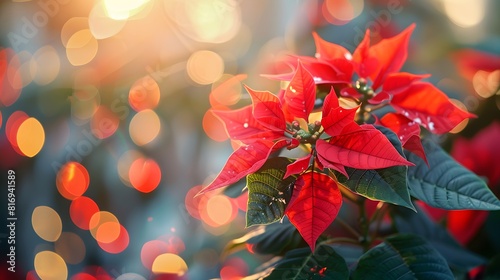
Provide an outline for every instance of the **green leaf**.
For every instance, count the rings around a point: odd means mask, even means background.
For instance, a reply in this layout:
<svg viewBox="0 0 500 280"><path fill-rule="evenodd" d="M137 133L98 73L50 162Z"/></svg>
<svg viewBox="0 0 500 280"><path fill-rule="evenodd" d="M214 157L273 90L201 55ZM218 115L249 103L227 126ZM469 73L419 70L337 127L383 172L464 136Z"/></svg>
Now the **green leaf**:
<svg viewBox="0 0 500 280"><path fill-rule="evenodd" d="M283 217L285 209L292 195L292 188L297 176L291 176L283 180L287 165L292 162L290 159L282 157L270 158L256 173L247 175L247 186L249 191L247 212L246 217L246 227L261 224L268 224L279 220Z"/></svg>
<svg viewBox="0 0 500 280"><path fill-rule="evenodd" d="M490 261L486 267L482 280L491 280L500 279L500 255L495 255Z"/></svg>
<svg viewBox="0 0 500 280"><path fill-rule="evenodd" d="M468 250L459 244L448 232L445 228L429 219L425 212L416 206L417 212L410 211L407 209L399 207L395 207L390 210L395 226L399 233L410 233L418 235L426 239L447 261L451 268L458 270L467 271L486 262L484 258Z"/></svg>
<svg viewBox="0 0 500 280"><path fill-rule="evenodd" d="M274 268L268 276L264 277L264 279L318 279L325 280L334 279L336 280L349 279L349 271L345 261L342 256L338 255L332 247L327 245L321 245L316 248L314 254L307 248L296 249L288 252L281 260L276 263Z"/></svg>
<svg viewBox="0 0 500 280"><path fill-rule="evenodd" d="M453 280L453 275L447 264L446 260L428 243L420 237L415 235L404 234L390 237L380 244L366 252L360 259L357 267L353 275L353 280L388 279L435 279L444 280L448 279Z"/></svg>
<svg viewBox="0 0 500 280"><path fill-rule="evenodd" d="M393 167L371 170L356 169L346 167L346 171L349 175L349 179L339 172L335 171L334 172L339 182L347 187L351 190L363 196L373 200L382 201L406 207L413 210L415 209L411 202L407 181L407 166L393 166ZM382 132L401 155L403 155L401 144L396 134L387 128L380 126L375 127Z"/></svg>
<svg viewBox="0 0 500 280"><path fill-rule="evenodd" d="M260 254L266 254L281 255L290 250L306 246L308 246L296 229L287 218L284 218L282 223L276 223L260 227L256 231L261 230L260 235L255 233L245 240L250 245L253 252Z"/></svg>
<svg viewBox="0 0 500 280"><path fill-rule="evenodd" d="M429 168L422 159L412 153L406 152L407 158L417 165L408 168L408 177L410 185L410 194L431 206L446 209L500 210L500 202L490 190L483 180L451 158L440 146L428 140L424 140L423 145L429 164Z"/></svg>

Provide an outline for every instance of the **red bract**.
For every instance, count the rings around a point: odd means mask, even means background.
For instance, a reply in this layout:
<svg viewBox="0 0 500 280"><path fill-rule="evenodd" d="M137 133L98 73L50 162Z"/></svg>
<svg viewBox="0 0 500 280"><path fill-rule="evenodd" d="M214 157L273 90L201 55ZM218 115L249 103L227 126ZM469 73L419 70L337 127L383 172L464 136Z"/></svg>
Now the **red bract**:
<svg viewBox="0 0 500 280"><path fill-rule="evenodd" d="M279 167L284 178L295 178L293 193L285 212L313 251L317 239L336 217L342 202L337 179L329 176L332 169L348 177L347 170L375 170L403 165L415 165L404 158L396 148L388 131L365 123L372 110L391 104L396 112L387 114L377 122L394 131L404 147L426 160L425 154L420 141L420 125L435 133L446 133L464 119L473 115L460 110L450 102L446 95L430 84L420 80L429 76L399 72L406 59L409 40L414 24L400 34L370 46L369 31L353 54L341 46L322 40L317 34L313 34L317 49L316 58L289 56L284 60L294 71L270 77L290 82L276 95L268 91L257 91L245 86L253 104L237 110L212 111L223 123L230 139L244 144L232 154L218 176L201 193L227 186L236 182L248 175L259 171L273 154L284 148L292 149L301 146L308 152L305 156L286 162ZM347 108L342 107L337 92L344 98L350 99L357 103ZM314 109L321 105L321 120L311 121L310 116ZM316 88L316 84L331 85L330 91L326 94L323 87Z"/></svg>
<svg viewBox="0 0 500 280"><path fill-rule="evenodd" d="M345 97L349 97L359 101L375 105L384 103L391 104L397 112L424 127L433 133L440 134L448 132L466 118L474 117L474 115L463 111L454 105L443 92L430 84L419 80L429 77L429 75L417 75L400 71L407 57L407 50L411 34L416 25L412 24L396 36L382 40L376 44L370 46L370 34L369 30L365 33L365 37L352 54L343 47L326 41L320 38L318 34L313 33L314 40L317 48L316 59L301 57L294 57L308 63L303 63L303 67L313 74L314 80L317 84L334 84L340 88L340 94ZM290 80L290 74L270 76L277 79ZM289 59L288 63L293 66L298 64Z"/></svg>
<svg viewBox="0 0 500 280"><path fill-rule="evenodd" d="M324 174L316 172L307 172L300 176L304 183L296 189L288 207L287 206L286 214L310 247L314 252L316 240L333 221L337 215L342 204L342 196L337 184L332 178Z"/></svg>

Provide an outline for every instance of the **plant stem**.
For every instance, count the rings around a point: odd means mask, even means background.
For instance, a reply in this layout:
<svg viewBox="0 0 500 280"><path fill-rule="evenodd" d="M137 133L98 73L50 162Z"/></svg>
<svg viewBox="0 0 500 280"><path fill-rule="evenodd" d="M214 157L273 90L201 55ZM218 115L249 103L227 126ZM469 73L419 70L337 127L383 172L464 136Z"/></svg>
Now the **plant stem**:
<svg viewBox="0 0 500 280"><path fill-rule="evenodd" d="M354 239L345 237L337 237L333 238L329 238L319 243L318 245L328 244L337 243L347 243L352 244L359 245L358 241Z"/></svg>
<svg viewBox="0 0 500 280"><path fill-rule="evenodd" d="M361 234L352 227L342 219L338 217L334 220L338 222L339 222L341 226L342 226L359 240L361 238Z"/></svg>
<svg viewBox="0 0 500 280"><path fill-rule="evenodd" d="M373 224L371 223L376 222L375 230L371 236L371 239L372 241L376 239L385 214L386 214L388 208L386 203L382 202L379 202L375 211L375 212L370 220L370 224Z"/></svg>
<svg viewBox="0 0 500 280"><path fill-rule="evenodd" d="M360 216L358 220L361 231L360 244L362 245L364 252L368 251L368 250L370 246L371 242L369 234L369 222L366 216L365 202L366 200L364 197L359 203L358 201L359 212Z"/></svg>

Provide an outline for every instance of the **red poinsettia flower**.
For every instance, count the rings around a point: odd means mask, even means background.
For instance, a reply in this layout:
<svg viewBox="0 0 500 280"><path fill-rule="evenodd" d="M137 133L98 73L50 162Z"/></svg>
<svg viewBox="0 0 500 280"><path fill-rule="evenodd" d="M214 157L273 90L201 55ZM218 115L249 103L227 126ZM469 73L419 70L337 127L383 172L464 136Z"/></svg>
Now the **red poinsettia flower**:
<svg viewBox="0 0 500 280"><path fill-rule="evenodd" d="M358 102L366 102L373 105L372 109L384 104L390 104L396 111L380 123L396 132L401 139L405 148L423 157L424 152L419 141L418 132L415 124L423 127L433 133L440 134L448 132L465 119L475 116L466 112L455 106L444 93L430 83L421 80L430 76L428 75L417 75L400 71L407 57L407 52L410 36L416 25L412 24L401 33L393 37L382 40L376 44L370 46L370 33L368 29L364 38L353 53L339 45L325 41L317 33L313 33L317 50L316 57L290 56L285 60L292 68L296 66L296 59L300 60L304 66L313 76L314 81L318 84L331 84L340 89L341 96L354 99ZM291 73L277 75L268 75L268 77L283 80L291 79Z"/></svg>
<svg viewBox="0 0 500 280"><path fill-rule="evenodd" d="M292 149L301 145L309 149L310 153L288 165L285 176L297 175L294 192L285 213L313 250L318 237L335 218L340 208L342 201L337 181L321 170L328 168L336 170L347 176L346 167L361 169L375 169L401 165L414 165L400 155L384 134L371 125L359 125L354 121L358 108L342 108L334 89L322 100L322 120L309 123L309 118L314 109L316 100L316 85L313 77L300 62L290 82L284 91L278 96L266 91L256 91L248 87L246 89L252 99L252 104L237 110L229 111L212 111L224 124L230 139L239 141L244 144L232 154L219 174L201 193L227 186L256 171L263 166L271 154L285 148Z"/></svg>

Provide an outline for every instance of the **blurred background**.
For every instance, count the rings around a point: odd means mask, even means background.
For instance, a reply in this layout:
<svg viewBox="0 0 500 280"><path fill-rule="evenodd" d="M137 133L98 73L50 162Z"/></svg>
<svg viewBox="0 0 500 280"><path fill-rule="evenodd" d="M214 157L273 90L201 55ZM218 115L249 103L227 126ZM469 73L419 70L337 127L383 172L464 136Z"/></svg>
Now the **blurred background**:
<svg viewBox="0 0 500 280"><path fill-rule="evenodd" d="M0 278L7 279L237 279L249 274L270 258L243 250L228 257L222 253L227 241L245 235L246 194L216 192L200 197L192 197L219 172L232 149L221 125L207 110L212 107L232 106L249 100L242 87L244 83L255 89L276 92L280 85L259 75L275 71L273 62L283 54L315 55L311 31L317 31L325 40L341 44L352 52L368 28L372 31L372 42L395 35L413 22L418 24L411 39L408 59L403 70L415 73L430 73L432 82L454 99L457 105L476 114L478 118L461 124L449 135L438 138L449 149L456 138L467 139L500 119L500 3L496 1L438 0L415 1L407 0L306 0L302 1L226 0L5 0L0 2L0 174L2 222L8 217L8 170L15 171L15 273L8 271L10 229L2 226L0 232Z"/></svg>

